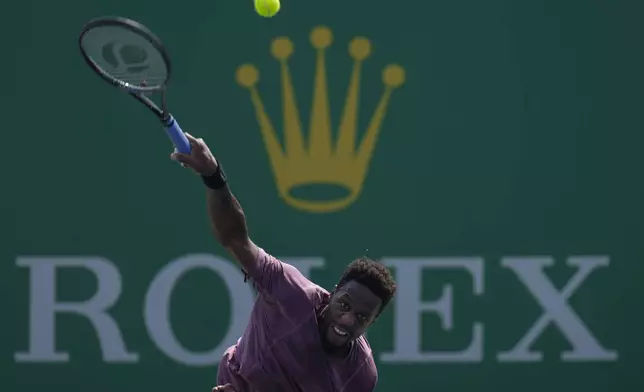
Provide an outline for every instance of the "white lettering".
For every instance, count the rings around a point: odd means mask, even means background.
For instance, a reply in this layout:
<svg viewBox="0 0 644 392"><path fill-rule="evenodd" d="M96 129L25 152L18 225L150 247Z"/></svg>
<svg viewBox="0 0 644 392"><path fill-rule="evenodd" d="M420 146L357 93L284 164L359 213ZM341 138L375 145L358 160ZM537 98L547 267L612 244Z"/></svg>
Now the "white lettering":
<svg viewBox="0 0 644 392"><path fill-rule="evenodd" d="M71 359L69 353L55 350L55 313L72 313L87 318L97 332L104 361L116 363L127 363L138 362L138 355L127 351L122 335L117 323L107 312L117 301L120 295L122 284L119 272L110 261L99 257L76 257L72 256L54 257L33 257L23 256L18 258L16 264L20 267L30 268L30 297L29 347L28 352L15 353L15 362L67 362ZM56 272L57 268L84 268L89 270L96 276L98 283L97 291L94 296L83 302L56 302Z"/></svg>
<svg viewBox="0 0 644 392"><path fill-rule="evenodd" d="M144 317L146 326L152 339L161 351L174 360L187 366L209 366L219 363L224 351L236 342L246 328L255 298L251 285L245 283L243 274L237 265L216 256L208 254L195 254L184 256L167 264L157 275L152 282L147 292L145 300ZM222 323L228 322L229 326L227 334L218 346L205 353L197 353L191 352L184 348L177 339L172 329L169 312L169 305L173 289L182 276L189 271L198 268L206 268L220 275L226 283L232 303L230 320L222 319Z"/></svg>
<svg viewBox="0 0 644 392"><path fill-rule="evenodd" d="M161 269L151 282L145 296L143 313L145 325L154 344L166 355L179 363L189 366L212 366L218 363L226 348L235 343L247 326L256 295L251 284L245 282L238 264L210 254L191 254L174 260ZM110 312L121 296L122 279L116 266L109 260L95 256L19 256L16 261L17 266L29 268L29 338L27 350L13 354L16 362L70 362L71 353L56 346L56 316L60 313L74 314L88 319L96 332L104 361L108 363L139 363L139 354L128 351L119 326ZM380 359L386 363L465 363L480 362L483 358L484 325L477 321L463 325L454 316L455 289L453 283L444 283L436 299L423 300L423 271L450 270L463 270L472 277L474 295L484 295L484 262L480 257L456 257L452 258L385 258L384 263L395 271L398 289L393 305L393 343L391 351L382 353ZM496 355L499 362L537 362L543 360L543 353L533 348L548 326L555 326L569 342L571 348L561 353L561 360L565 362L596 361L617 361L619 352L604 347L570 304L570 299L597 268L610 266L609 256L587 256L569 257L565 262L575 273L559 290L546 274L546 268L554 264L553 257L505 257L500 265L512 271L542 309L542 313L512 348ZM187 272L201 268L216 272L222 279L231 299L213 298L214 307L226 300L231 301L231 313L220 320L228 328L216 347L197 352L186 349L175 334L170 317L170 304L175 287ZM62 301L56 299L57 273L63 268L85 269L94 274L98 282L96 291L88 300ZM423 349L428 334L423 332L423 314L432 313L438 317L442 330L449 332L455 330L466 341L454 350ZM295 257L281 259L294 266L309 279L325 266L325 259L318 257ZM128 302L139 300L129 297Z"/></svg>
<svg viewBox="0 0 644 392"><path fill-rule="evenodd" d="M452 308L453 285L444 285L440 299L432 302L423 302L421 298L422 278L422 269L463 269L473 276L473 290L476 295L480 295L484 293L483 264L483 258L401 258L385 260L385 264L395 268L396 280L400 283L394 300L395 304L394 313L394 352L384 353L380 356L383 362L474 362L482 360L483 352L483 324L478 322L474 323L471 342L468 347L460 351L436 352L421 352L421 346L422 328L420 315L424 312L435 312L441 320L442 328L449 331L453 329Z"/></svg>
<svg viewBox="0 0 644 392"><path fill-rule="evenodd" d="M605 267L609 265L609 258L605 256L590 256L588 257L571 257L567 259L567 264L572 267L576 267L577 271L562 289L558 291L544 272L544 268L552 266L554 262L551 257L507 257L502 259L501 264L515 273L543 309L543 314L513 348L506 352L499 353L497 357L499 361L510 362L535 362L542 360L542 352L530 351L530 347L550 323L554 323L572 345L572 351L564 352L561 357L564 361L615 361L618 357L617 352L608 350L602 346L568 303L569 298L576 292L592 271L600 267Z"/></svg>

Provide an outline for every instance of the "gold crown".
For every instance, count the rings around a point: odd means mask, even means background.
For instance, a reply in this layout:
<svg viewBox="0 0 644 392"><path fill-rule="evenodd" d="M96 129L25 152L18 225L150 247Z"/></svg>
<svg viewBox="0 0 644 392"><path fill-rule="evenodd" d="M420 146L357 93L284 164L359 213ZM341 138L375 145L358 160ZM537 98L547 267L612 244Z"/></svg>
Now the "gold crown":
<svg viewBox="0 0 644 392"><path fill-rule="evenodd" d="M326 72L325 52L332 42L332 32L328 27L320 26L313 29L310 38L312 45L316 50L316 60L312 107L308 143L305 143L288 61L293 52L293 45L290 39L281 36L273 40L271 50L273 57L279 61L281 70L282 102L284 134L284 149L280 144L278 137L263 104L256 86L259 79L259 73L255 65L245 64L237 68L236 79L240 85L249 89L252 102L271 163L278 191L283 200L292 207L309 212L322 213L340 210L350 205L359 197L377 139L393 90L404 83L405 75L403 67L393 64L385 67L382 75L385 88L361 141L357 142L357 128L360 80L362 63L371 53L371 42L363 37L356 37L350 42L349 53L354 62L338 132L337 141L333 144ZM292 190L301 185L331 184L342 186L348 191L346 195L330 200L306 200L293 195Z"/></svg>

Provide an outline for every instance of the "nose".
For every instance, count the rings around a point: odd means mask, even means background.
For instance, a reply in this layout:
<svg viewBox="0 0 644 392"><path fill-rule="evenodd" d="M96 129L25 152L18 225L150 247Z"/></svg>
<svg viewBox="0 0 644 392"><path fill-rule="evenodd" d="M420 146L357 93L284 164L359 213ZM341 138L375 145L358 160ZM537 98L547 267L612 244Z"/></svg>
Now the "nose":
<svg viewBox="0 0 644 392"><path fill-rule="evenodd" d="M356 317L350 312L346 312L341 314L338 320L343 326L352 327L353 327L356 322Z"/></svg>

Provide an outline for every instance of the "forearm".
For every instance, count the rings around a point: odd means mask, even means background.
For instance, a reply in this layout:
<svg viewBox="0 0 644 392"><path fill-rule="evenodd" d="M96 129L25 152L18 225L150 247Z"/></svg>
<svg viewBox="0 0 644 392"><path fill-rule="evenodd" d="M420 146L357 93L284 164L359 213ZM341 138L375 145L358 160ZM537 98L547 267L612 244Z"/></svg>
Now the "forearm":
<svg viewBox="0 0 644 392"><path fill-rule="evenodd" d="M239 203L232 193L227 185L219 189L207 189L207 206L209 218L213 232L217 240L226 248L234 247L235 244L242 243L248 240L248 232L244 213Z"/></svg>
<svg viewBox="0 0 644 392"><path fill-rule="evenodd" d="M182 163L183 167L190 167L200 175L207 190L207 208L209 220L215 237L235 258L242 266L245 271L253 270L256 265L260 249L249 239L244 213L239 203L228 188L226 176L221 166L214 157L203 140L195 138L186 132L185 137L189 140L192 149L189 154L181 153L176 151L171 154L172 158Z"/></svg>

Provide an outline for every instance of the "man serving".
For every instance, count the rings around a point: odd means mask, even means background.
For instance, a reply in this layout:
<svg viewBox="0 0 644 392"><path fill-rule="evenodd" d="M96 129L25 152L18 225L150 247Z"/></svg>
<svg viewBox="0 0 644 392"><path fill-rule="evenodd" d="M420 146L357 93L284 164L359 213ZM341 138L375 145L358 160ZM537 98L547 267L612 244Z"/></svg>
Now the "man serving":
<svg viewBox="0 0 644 392"><path fill-rule="evenodd" d="M296 268L273 257L253 243L249 237L243 210L231 192L221 164L217 161L203 140L186 134L192 148L191 154L173 153L171 157L200 175L207 189L207 209L215 237L236 259L257 290L258 294L248 326L236 344L227 349L219 365L216 391L245 392L372 392L376 387L378 375L371 348L363 334L374 322L395 294L396 285L388 269L382 265L365 257L357 259L349 264L336 286L329 292L304 277Z"/></svg>

